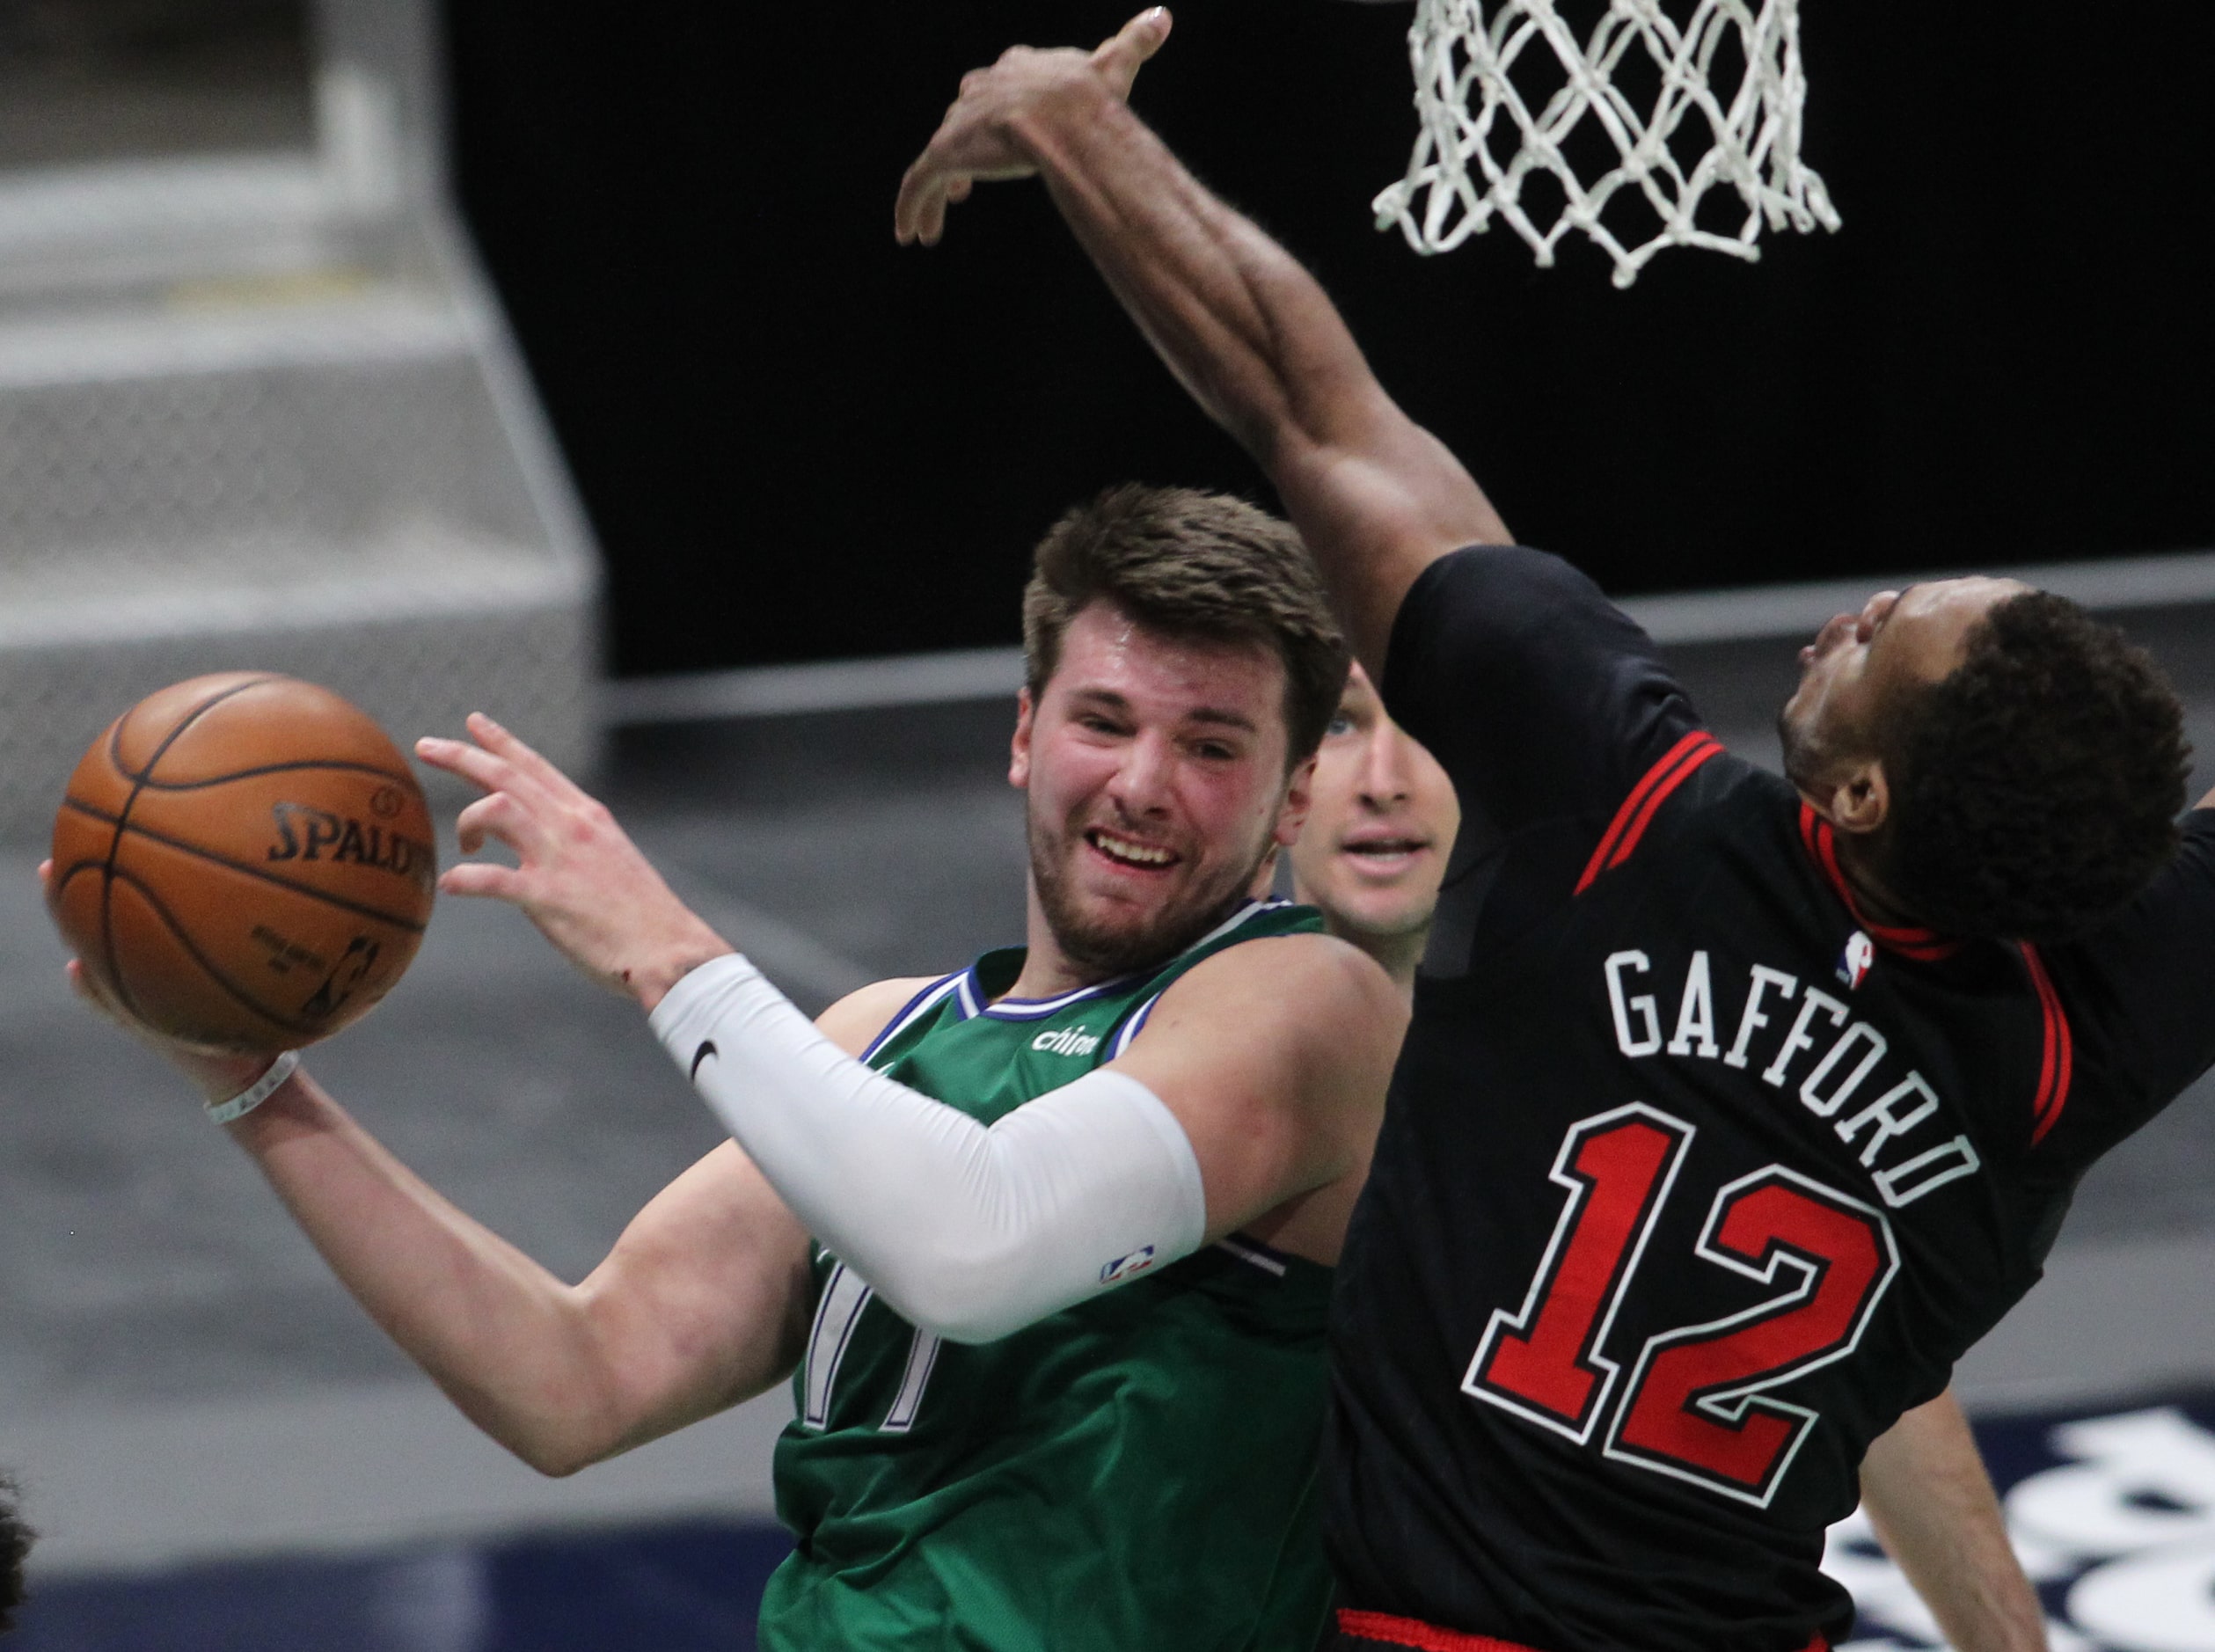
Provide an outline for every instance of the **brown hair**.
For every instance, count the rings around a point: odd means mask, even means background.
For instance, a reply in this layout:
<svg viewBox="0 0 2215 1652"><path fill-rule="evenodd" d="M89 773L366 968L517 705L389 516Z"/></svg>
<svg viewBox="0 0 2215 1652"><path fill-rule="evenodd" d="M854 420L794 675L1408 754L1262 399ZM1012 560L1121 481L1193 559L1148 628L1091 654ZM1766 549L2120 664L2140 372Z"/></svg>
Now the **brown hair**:
<svg viewBox="0 0 2215 1652"><path fill-rule="evenodd" d="M1063 632L1078 612L1094 601L1106 599L1148 629L1172 639L1264 646L1284 665L1289 766L1312 755L1336 710L1349 669L1349 652L1306 549L1290 525L1236 498L1196 490L1122 484L1069 511L1045 534L1034 552L1034 571L1022 599L1027 682L1035 700L1058 665Z"/></svg>

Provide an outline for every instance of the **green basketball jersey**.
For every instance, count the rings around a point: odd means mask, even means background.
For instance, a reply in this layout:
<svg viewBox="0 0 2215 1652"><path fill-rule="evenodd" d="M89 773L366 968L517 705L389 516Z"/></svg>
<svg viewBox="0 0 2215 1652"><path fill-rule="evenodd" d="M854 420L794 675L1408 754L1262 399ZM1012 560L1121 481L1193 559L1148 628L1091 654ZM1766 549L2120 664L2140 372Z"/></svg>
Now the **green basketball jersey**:
<svg viewBox="0 0 2215 1652"><path fill-rule="evenodd" d="M794 1393L798 1414L776 1449L777 1506L798 1547L771 1581L760 1616L761 1646L774 1652L1310 1652L1320 1634L1330 1594L1317 1530L1316 1460L1326 1399L1324 1330L1330 1269L1234 1238L1163 1268L1126 1258L1129 1282L987 1345L947 1343L907 1324L836 1257L817 1254L817 1311ZM1312 909L1254 902L1188 950L1154 969L1042 1001L1000 998L1020 972L1022 949L998 951L925 989L892 1021L864 1058L882 1071L987 1123L1121 1054L1170 983L1224 947L1321 927Z"/></svg>

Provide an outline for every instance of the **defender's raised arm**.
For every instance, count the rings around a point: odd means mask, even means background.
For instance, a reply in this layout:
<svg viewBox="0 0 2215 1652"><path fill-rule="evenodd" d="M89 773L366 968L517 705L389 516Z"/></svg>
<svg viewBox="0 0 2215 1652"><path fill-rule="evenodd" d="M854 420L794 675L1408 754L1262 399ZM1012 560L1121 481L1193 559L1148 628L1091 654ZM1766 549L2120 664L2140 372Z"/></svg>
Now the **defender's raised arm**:
<svg viewBox="0 0 2215 1652"><path fill-rule="evenodd" d="M1405 591L1429 561L1468 543L1507 543L1508 530L1459 461L1389 399L1321 287L1287 252L1203 187L1126 106L1137 69L1166 40L1171 18L1159 6L1138 16L1094 51L1012 49L990 69L971 71L933 139L903 178L895 216L900 240L936 243L949 205L966 199L976 181L1041 176L1072 230L1158 352L1202 406L1265 466L1322 569L1360 657L1379 673L1391 625Z"/></svg>

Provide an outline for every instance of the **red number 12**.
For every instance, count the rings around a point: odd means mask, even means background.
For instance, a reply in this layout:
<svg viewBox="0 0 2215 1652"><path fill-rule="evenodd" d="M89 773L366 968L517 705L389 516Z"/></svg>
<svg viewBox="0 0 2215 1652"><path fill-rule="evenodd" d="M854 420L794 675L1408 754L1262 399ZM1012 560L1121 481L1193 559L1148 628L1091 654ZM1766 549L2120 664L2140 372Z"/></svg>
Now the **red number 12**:
<svg viewBox="0 0 2215 1652"><path fill-rule="evenodd" d="M1716 1195L1697 1251L1703 1259L1769 1285L1787 1279L1781 1293L1724 1319L1656 1334L1643 1347L1604 1448L1609 1458L1702 1485L1736 1499L1766 1507L1817 1414L1767 1396L1765 1392L1850 1353L1899 1265L1889 1221L1873 1208L1779 1166L1733 1181ZM1462 1385L1466 1393L1587 1444L1607 1407L1619 1367L1601 1350L1694 1133L1690 1124L1635 1102L1570 1127L1551 1175L1571 1193L1522 1307L1495 1312Z"/></svg>

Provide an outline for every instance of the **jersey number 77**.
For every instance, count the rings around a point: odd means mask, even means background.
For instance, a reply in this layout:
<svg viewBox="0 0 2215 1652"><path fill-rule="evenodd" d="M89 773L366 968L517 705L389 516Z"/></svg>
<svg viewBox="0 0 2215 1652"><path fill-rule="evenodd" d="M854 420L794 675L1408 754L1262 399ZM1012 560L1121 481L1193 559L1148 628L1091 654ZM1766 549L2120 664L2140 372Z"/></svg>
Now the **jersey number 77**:
<svg viewBox="0 0 2215 1652"><path fill-rule="evenodd" d="M1782 1290L1728 1317L1660 1333L1647 1340L1617 1398L1619 1365L1604 1351L1619 1310L1644 1262L1648 1241L1692 1143L1694 1126L1637 1101L1571 1125L1550 1175L1570 1194L1522 1307L1495 1311L1461 1386L1465 1392L1588 1446L1605 1420L1605 1456L1766 1508L1818 1415L1770 1392L1851 1353L1899 1268L1897 1248L1888 1218L1876 1209L1776 1164L1729 1182L1716 1194L1695 1252L1701 1260Z"/></svg>

